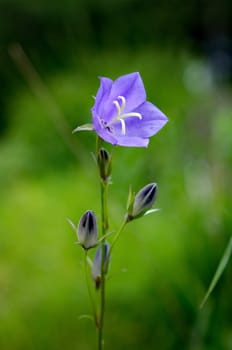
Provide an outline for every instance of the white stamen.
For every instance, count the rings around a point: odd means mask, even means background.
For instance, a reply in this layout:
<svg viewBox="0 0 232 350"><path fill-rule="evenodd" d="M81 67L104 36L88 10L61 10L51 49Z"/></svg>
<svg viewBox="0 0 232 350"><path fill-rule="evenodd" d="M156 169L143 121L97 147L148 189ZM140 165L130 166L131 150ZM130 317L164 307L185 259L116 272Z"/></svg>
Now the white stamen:
<svg viewBox="0 0 232 350"><path fill-rule="evenodd" d="M142 115L141 114L137 112L123 113L124 110L126 106L126 100L124 96L118 96L118 98L121 102L121 107L117 100L114 100L113 103L115 106L117 110L117 114L110 122L105 125L106 128L110 126L115 123L115 122L120 121L121 125L121 129L122 135L125 135L126 133L126 126L125 121L124 119L128 117L135 117L141 120L142 119Z"/></svg>
<svg viewBox="0 0 232 350"><path fill-rule="evenodd" d="M126 128L125 121L121 118L118 120L121 122L122 134L125 135L126 133Z"/></svg>
<svg viewBox="0 0 232 350"><path fill-rule="evenodd" d="M118 99L120 99L122 103L121 108L121 112L123 112L125 108L126 104L126 100L124 96L118 96Z"/></svg>
<svg viewBox="0 0 232 350"><path fill-rule="evenodd" d="M141 120L142 119L142 115L140 113L134 112L129 113L123 114L119 117L123 118L130 117L136 117L140 119Z"/></svg>
<svg viewBox="0 0 232 350"><path fill-rule="evenodd" d="M117 116L120 116L121 112L121 108L117 100L114 100L113 103L115 106L117 110Z"/></svg>

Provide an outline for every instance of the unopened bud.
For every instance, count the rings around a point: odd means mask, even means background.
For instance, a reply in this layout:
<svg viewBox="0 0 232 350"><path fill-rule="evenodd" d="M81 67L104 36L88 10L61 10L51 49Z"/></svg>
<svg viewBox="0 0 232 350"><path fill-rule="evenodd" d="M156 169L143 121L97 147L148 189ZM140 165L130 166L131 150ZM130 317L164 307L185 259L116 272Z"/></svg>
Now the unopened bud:
<svg viewBox="0 0 232 350"><path fill-rule="evenodd" d="M148 209L150 209L154 202L156 198L157 192L157 184L155 183L151 183L142 188L135 196L132 205L131 205L127 215L127 220L130 221L135 218L139 217L145 214Z"/></svg>
<svg viewBox="0 0 232 350"><path fill-rule="evenodd" d="M103 269L103 273L106 274L108 270L109 260L109 255L110 247L108 243L104 243L103 245L104 246L100 245L97 250L93 261L92 271L92 275L94 282L95 280L95 285L96 289L99 289L101 284L101 272L102 252L102 248L103 246L104 251L103 252L104 264Z"/></svg>
<svg viewBox="0 0 232 350"><path fill-rule="evenodd" d="M97 158L98 166L99 166L99 170L101 178L105 181L111 176L111 157L107 150L106 150L103 148L102 147L99 151Z"/></svg>
<svg viewBox="0 0 232 350"><path fill-rule="evenodd" d="M80 244L86 250L97 245L97 237L98 233L96 219L94 211L88 210L81 218L79 222L77 230L78 240Z"/></svg>

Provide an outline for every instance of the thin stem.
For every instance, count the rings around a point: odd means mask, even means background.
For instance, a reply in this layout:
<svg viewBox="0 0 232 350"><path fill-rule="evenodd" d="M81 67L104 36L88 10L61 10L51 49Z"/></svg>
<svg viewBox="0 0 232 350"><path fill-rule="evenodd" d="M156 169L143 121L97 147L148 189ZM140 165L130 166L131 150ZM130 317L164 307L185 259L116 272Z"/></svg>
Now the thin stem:
<svg viewBox="0 0 232 350"><path fill-rule="evenodd" d="M100 311L98 329L98 350L102 350L103 348L103 330L104 325L105 303L105 272L104 268L105 256L105 250L104 252L105 244L105 239L102 239L101 244L101 274L100 297ZM101 231L102 237L104 237L107 231L108 227L108 205L107 201L108 197L108 182L103 181L100 177L101 206ZM101 144L101 140L98 136L97 139L96 145L97 151L97 156L100 149Z"/></svg>
<svg viewBox="0 0 232 350"><path fill-rule="evenodd" d="M120 227L116 233L113 240L110 248L110 253L109 251L110 255L115 244L119 238L120 235L125 227L127 223L127 220L125 220Z"/></svg>
<svg viewBox="0 0 232 350"><path fill-rule="evenodd" d="M102 140L97 134L96 141L96 158L97 156L99 151L101 147L102 141Z"/></svg>
<svg viewBox="0 0 232 350"><path fill-rule="evenodd" d="M103 346L103 328L104 324L105 304L105 277L104 264L105 256L104 247L105 239L103 239L101 243L101 276L100 297L100 308L99 323L98 332L99 330L98 339L98 349L101 350ZM107 207L106 203L107 199L107 185L106 185L101 182L101 198L102 220L102 236L104 236L105 235L108 223L107 222Z"/></svg>
<svg viewBox="0 0 232 350"><path fill-rule="evenodd" d="M91 289L88 276L88 263L87 258L88 260L88 254L87 250L85 250L84 265L85 275L87 288L92 309L95 323L97 326L98 321L97 319L97 315L95 303L93 296L91 292Z"/></svg>

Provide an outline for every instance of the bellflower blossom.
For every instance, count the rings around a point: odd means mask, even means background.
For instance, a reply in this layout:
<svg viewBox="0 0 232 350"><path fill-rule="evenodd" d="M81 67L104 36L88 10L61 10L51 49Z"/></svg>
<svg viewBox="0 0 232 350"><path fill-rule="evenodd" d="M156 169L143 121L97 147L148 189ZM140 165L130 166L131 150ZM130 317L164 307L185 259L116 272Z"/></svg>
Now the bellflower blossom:
<svg viewBox="0 0 232 350"><path fill-rule="evenodd" d="M93 125L85 125L82 127L78 127L73 131L86 130L95 130L98 135L105 141L114 145L118 145L132 147L147 147L150 137L157 133L168 121L167 117L155 106L146 100L146 92L140 74L136 72L119 77L114 81L105 77L100 77L100 86L95 99L95 104L91 110L92 114L92 119Z"/></svg>

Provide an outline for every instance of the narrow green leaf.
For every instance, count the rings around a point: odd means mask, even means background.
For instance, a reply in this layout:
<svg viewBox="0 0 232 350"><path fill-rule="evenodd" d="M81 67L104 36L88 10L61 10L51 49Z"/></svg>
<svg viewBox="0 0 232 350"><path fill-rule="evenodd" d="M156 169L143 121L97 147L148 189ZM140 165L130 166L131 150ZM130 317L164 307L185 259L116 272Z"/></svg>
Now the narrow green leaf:
<svg viewBox="0 0 232 350"><path fill-rule="evenodd" d="M92 131L93 129L93 125L91 124L84 124L84 125L76 127L72 132L73 133L80 131Z"/></svg>
<svg viewBox="0 0 232 350"><path fill-rule="evenodd" d="M92 321L94 321L94 320L93 316L86 314L81 315L79 316L79 320L84 319L88 319Z"/></svg>
<svg viewBox="0 0 232 350"><path fill-rule="evenodd" d="M68 218L67 219L68 222L75 232L76 232L77 229L74 223Z"/></svg>
<svg viewBox="0 0 232 350"><path fill-rule="evenodd" d="M222 257L216 270L211 282L205 295L200 305L200 308L204 308L203 307L208 299L208 298L212 292L221 276L225 269L227 265L229 260L232 253L232 235L231 237L226 248Z"/></svg>
<svg viewBox="0 0 232 350"><path fill-rule="evenodd" d="M131 184L129 187L129 191L128 196L127 203L126 207L129 214L131 214L132 209L133 205L134 197L134 192L132 190Z"/></svg>
<svg viewBox="0 0 232 350"><path fill-rule="evenodd" d="M90 257L88 256L87 255L86 260L90 268L92 269L93 265L93 263Z"/></svg>

